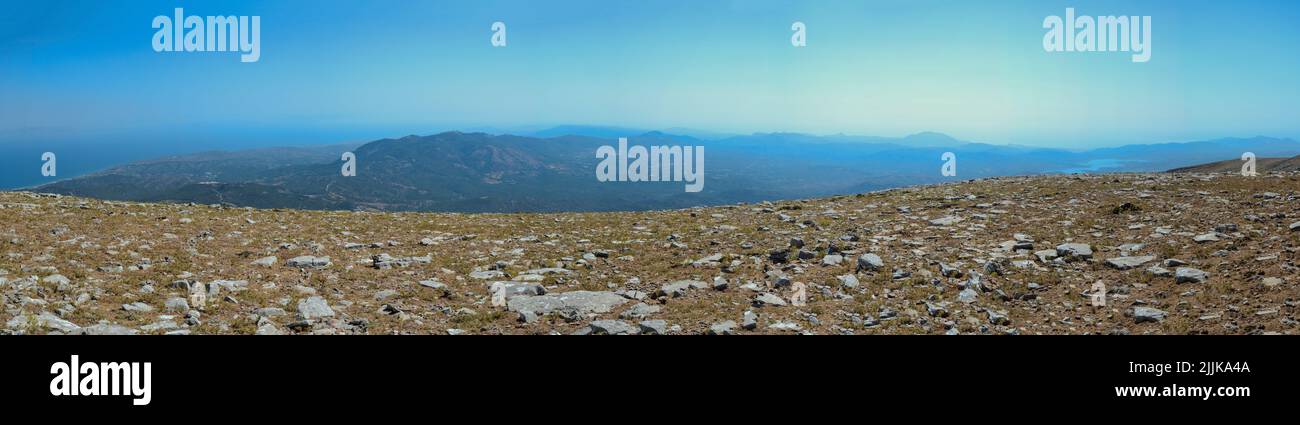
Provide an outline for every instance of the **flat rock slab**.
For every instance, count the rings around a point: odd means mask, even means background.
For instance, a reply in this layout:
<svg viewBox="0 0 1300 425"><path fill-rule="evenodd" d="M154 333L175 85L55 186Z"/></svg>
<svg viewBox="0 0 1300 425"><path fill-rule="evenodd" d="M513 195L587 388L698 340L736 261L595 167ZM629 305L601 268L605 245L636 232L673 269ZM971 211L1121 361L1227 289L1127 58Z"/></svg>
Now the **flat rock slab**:
<svg viewBox="0 0 1300 425"><path fill-rule="evenodd" d="M1064 243L1056 247L1057 256L1069 259L1088 259L1092 257L1093 253L1090 245L1081 243Z"/></svg>
<svg viewBox="0 0 1300 425"><path fill-rule="evenodd" d="M929 224L936 226L949 226L960 222L963 220L959 217L953 216L946 216L940 218L929 220Z"/></svg>
<svg viewBox="0 0 1300 425"><path fill-rule="evenodd" d="M1152 261L1155 260L1155 256L1127 256L1125 257L1120 257L1107 259L1104 265L1121 270L1126 270L1135 268Z"/></svg>
<svg viewBox="0 0 1300 425"><path fill-rule="evenodd" d="M494 294L500 291L505 291L504 295L507 299L511 297L520 296L537 296L546 294L546 289L541 285L537 284L509 281L498 281L490 283L489 292Z"/></svg>
<svg viewBox="0 0 1300 425"><path fill-rule="evenodd" d="M507 302L508 310L521 313L540 315L544 315L554 312L567 316L584 316L590 314L601 314L610 312L613 308L622 305L627 299L613 292L579 291L572 291L534 296L520 296L510 297Z"/></svg>
<svg viewBox="0 0 1300 425"><path fill-rule="evenodd" d="M1133 316L1136 323L1152 322L1157 323L1163 321L1167 314L1165 311L1148 307L1134 307L1132 313Z"/></svg>
<svg viewBox="0 0 1300 425"><path fill-rule="evenodd" d="M300 256L289 259L286 261L286 265L290 267L305 268L324 268L331 265L331 261L330 257Z"/></svg>
<svg viewBox="0 0 1300 425"><path fill-rule="evenodd" d="M641 330L639 326L635 327L625 322L618 320L598 320L589 324L590 334L595 335L637 335Z"/></svg>

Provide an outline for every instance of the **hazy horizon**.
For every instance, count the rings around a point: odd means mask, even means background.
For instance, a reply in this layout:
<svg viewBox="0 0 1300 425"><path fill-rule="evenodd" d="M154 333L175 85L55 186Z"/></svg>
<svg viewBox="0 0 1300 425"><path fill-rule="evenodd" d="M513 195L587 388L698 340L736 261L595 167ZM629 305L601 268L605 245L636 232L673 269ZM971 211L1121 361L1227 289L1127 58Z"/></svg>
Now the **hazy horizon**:
<svg viewBox="0 0 1300 425"><path fill-rule="evenodd" d="M1284 29L1300 18L1300 4L1281 2L1212 3L1164 1L1140 2L1051 0L958 4L937 1L811 2L778 1L534 2L508 1L392 3L357 9L354 2L74 2L10 3L0 25L0 144L140 143L165 150L214 146L228 148L334 143L449 130L585 125L656 129L681 127L733 134L785 132L895 137L930 131L984 143L1070 149L1257 136L1300 139L1300 85L1295 82L1300 56L1289 53L1300 37ZM1151 61L1133 64L1126 53L1051 54L1042 48L1044 16L1064 14L1067 6L1084 15L1150 15L1153 21ZM179 6L189 15L256 15L261 17L261 58L244 64L233 53L155 52L150 47L152 17L170 14ZM490 25L498 20L507 24L508 46L492 48ZM807 47L790 45L793 21L807 25Z"/></svg>

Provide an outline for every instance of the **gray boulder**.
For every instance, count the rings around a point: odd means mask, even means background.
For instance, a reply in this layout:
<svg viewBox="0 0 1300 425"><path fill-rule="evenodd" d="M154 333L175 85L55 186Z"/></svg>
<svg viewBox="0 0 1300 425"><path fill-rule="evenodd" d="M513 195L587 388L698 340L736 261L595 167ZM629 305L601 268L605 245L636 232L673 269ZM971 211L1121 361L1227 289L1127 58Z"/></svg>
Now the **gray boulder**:
<svg viewBox="0 0 1300 425"><path fill-rule="evenodd" d="M845 275L837 276L839 283L842 288L851 289L855 289L861 284L854 274L847 274Z"/></svg>
<svg viewBox="0 0 1300 425"><path fill-rule="evenodd" d="M179 297L170 297L164 303L165 307L168 311L177 312L187 312L190 308L188 302L185 298Z"/></svg>
<svg viewBox="0 0 1300 425"><path fill-rule="evenodd" d="M757 326L757 315L751 311L746 311L742 317L741 328L748 330L754 330Z"/></svg>
<svg viewBox="0 0 1300 425"><path fill-rule="evenodd" d="M324 299L318 296L314 296L299 301L297 305L299 319L304 320L310 320L322 318L333 317L335 313Z"/></svg>
<svg viewBox="0 0 1300 425"><path fill-rule="evenodd" d="M1205 272L1198 269L1187 267L1178 267L1175 272L1175 279L1176 283L1205 283L1208 279L1208 273Z"/></svg>
<svg viewBox="0 0 1300 425"><path fill-rule="evenodd" d="M864 270L869 271L877 271L884 267L883 259L874 253L867 253L859 257L857 261L857 270L860 271Z"/></svg>

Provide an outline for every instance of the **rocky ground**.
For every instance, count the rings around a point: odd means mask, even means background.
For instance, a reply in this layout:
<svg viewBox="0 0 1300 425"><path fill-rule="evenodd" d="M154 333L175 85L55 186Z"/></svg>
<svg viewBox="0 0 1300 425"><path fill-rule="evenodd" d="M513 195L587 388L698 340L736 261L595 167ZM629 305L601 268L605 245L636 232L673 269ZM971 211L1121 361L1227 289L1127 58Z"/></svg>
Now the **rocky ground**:
<svg viewBox="0 0 1300 425"><path fill-rule="evenodd" d="M1152 174L1000 178L822 199L649 212L550 214L445 214L259 210L217 206L110 202L16 192L0 193L0 319L5 333L122 334L791 334L1222 334L1299 333L1296 319L1300 293L1300 173L1272 173L1251 178L1222 174ZM1099 283L1105 286L1105 307L1093 303Z"/></svg>

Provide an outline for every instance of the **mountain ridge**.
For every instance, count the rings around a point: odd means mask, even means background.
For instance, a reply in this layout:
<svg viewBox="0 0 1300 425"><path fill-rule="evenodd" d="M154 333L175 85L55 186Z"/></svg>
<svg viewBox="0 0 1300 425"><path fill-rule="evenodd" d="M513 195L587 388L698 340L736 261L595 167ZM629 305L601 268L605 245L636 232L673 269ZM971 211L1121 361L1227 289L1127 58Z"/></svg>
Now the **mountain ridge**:
<svg viewBox="0 0 1300 425"><path fill-rule="evenodd" d="M576 135L542 137L455 131L381 139L366 143L285 150L265 149L172 156L129 163L93 174L33 187L37 191L119 200L218 203L241 200L233 205L375 210L479 212L618 211L674 208L816 197L983 177L1084 172L1161 171L1211 162L1249 149L1261 155L1300 153L1300 144L1293 140L1263 137L1124 146L1072 152L1060 149L1008 146L963 141L942 133L923 132L896 138L865 136L817 136L799 133L760 133L709 140L651 130L631 135L628 143L647 146L694 145L706 147L705 190L699 194L683 194L682 182L600 183L594 177L597 147L617 144L615 139ZM344 148L357 154L357 177L344 177L339 174ZM956 153L958 176L944 176L939 173L944 152ZM207 182L223 183L217 186L195 186Z"/></svg>

